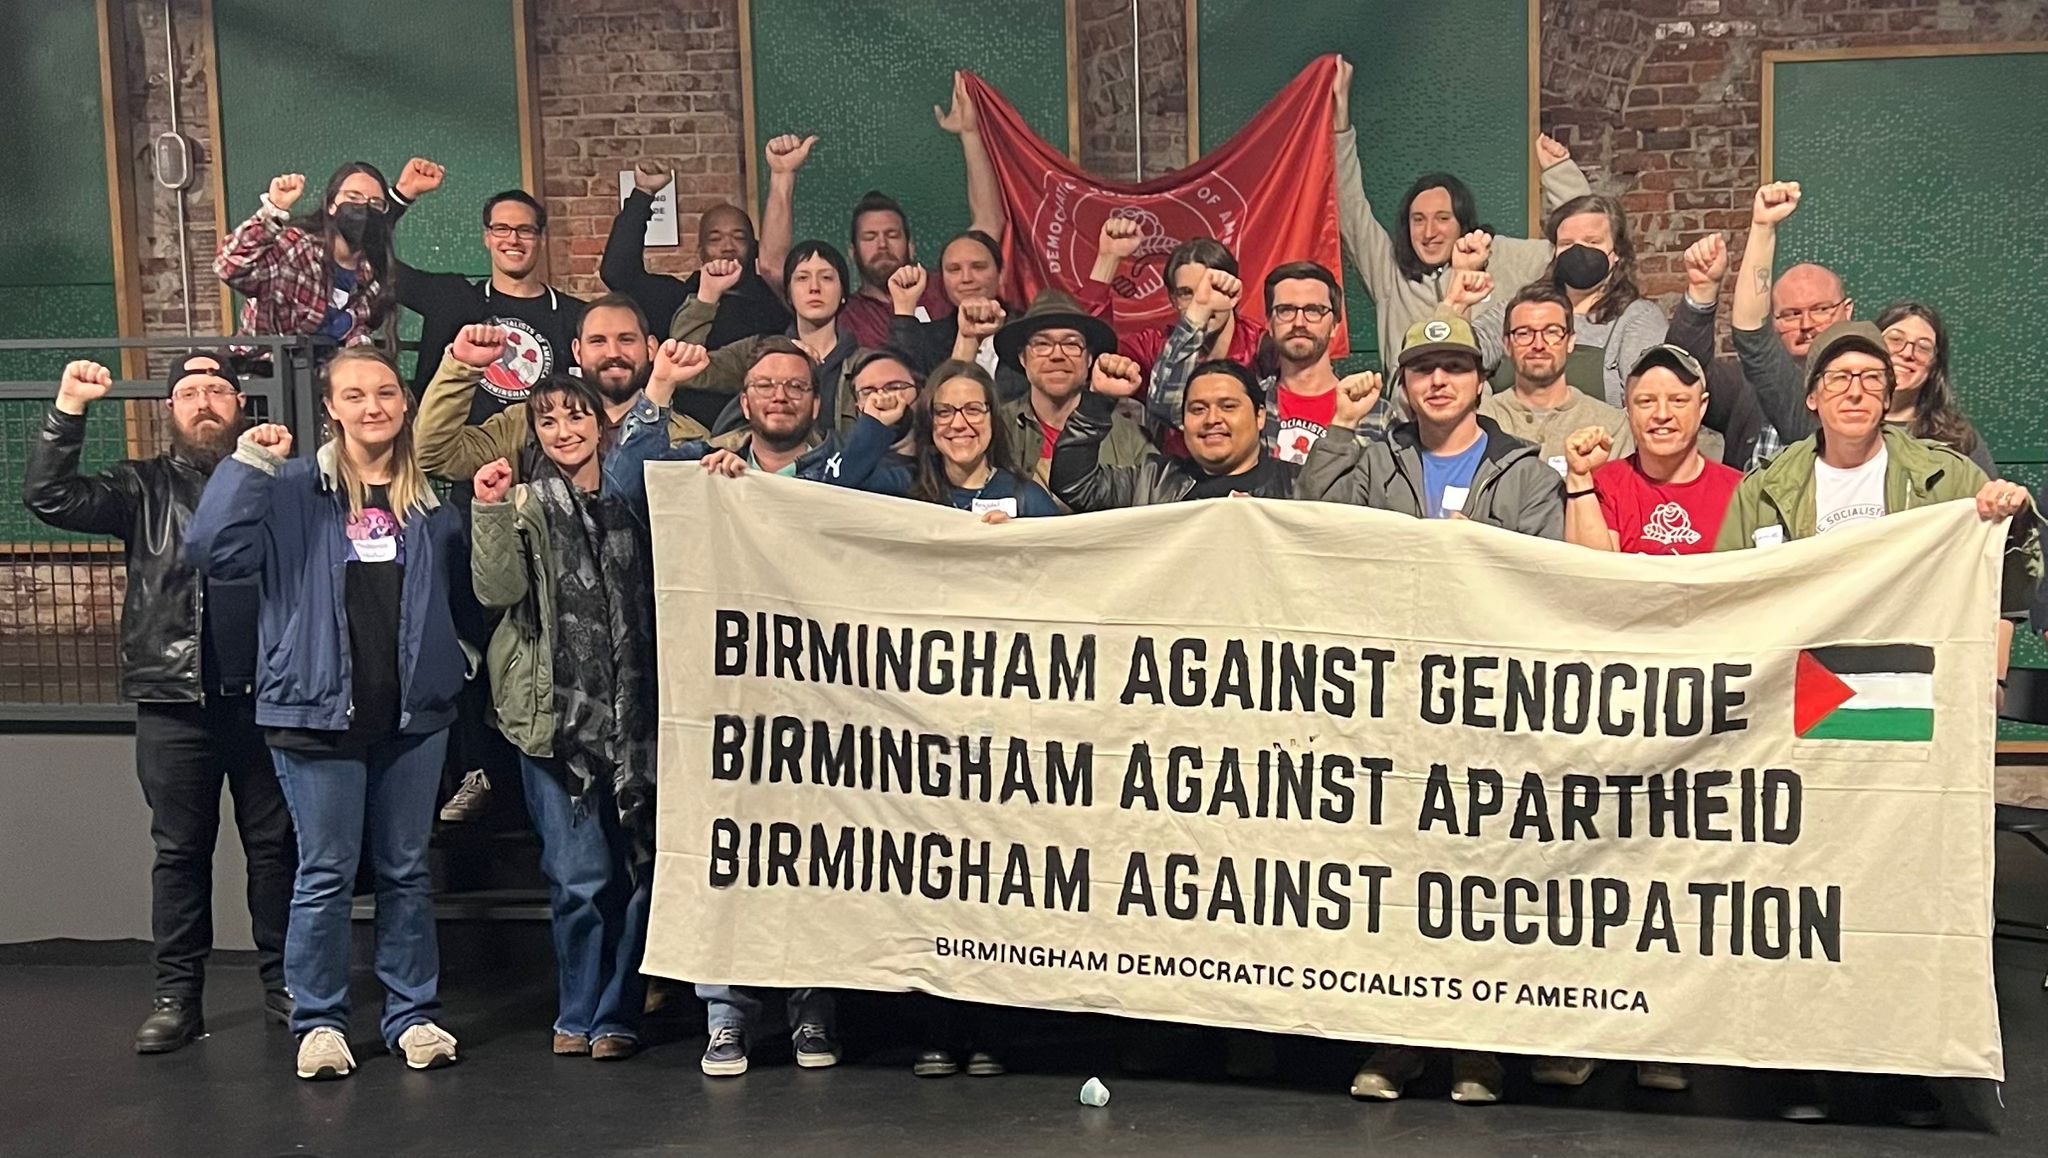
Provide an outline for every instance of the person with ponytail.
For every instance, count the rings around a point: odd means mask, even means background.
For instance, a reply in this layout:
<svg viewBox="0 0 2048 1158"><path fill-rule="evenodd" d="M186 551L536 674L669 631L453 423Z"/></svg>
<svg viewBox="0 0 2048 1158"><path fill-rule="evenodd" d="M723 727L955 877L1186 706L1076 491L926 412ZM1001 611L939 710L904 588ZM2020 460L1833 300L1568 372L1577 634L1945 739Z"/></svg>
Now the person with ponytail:
<svg viewBox="0 0 2048 1158"><path fill-rule="evenodd" d="M656 725L653 582L648 528L625 499L604 490L602 464L610 433L604 399L587 378L559 375L539 380L524 403L530 434L519 471L504 457L483 465L474 475L472 580L479 603L503 613L487 650L497 727L519 751L524 798L541 845L540 867L548 880L558 995L552 1052L616 1061L636 1054L647 984L639 969L645 946L653 870L654 739Z"/></svg>
<svg viewBox="0 0 2048 1158"><path fill-rule="evenodd" d="M223 242L213 264L217 277L245 297L240 331L252 334L319 335L345 346L366 343L391 316L397 300L391 234L391 188L377 167L358 161L344 164L331 176L323 200L295 219L289 212L307 187L303 174L285 174L272 179L259 208Z"/></svg>
<svg viewBox="0 0 2048 1158"><path fill-rule="evenodd" d="M212 581L253 580L258 584L255 723L263 729L297 834L298 858L285 947L284 978L293 996L298 1076L307 1079L345 1078L357 1065L348 1045L352 902L360 856L370 859L376 898L375 970L386 991L381 1038L415 1070L454 1063L457 1041L440 1025L439 966L427 857L447 737L468 665L450 611L449 587L469 568L461 513L437 498L415 456L409 399L394 363L379 350L354 346L336 353L323 368L322 393L333 436L310 458L292 459L289 429L267 423L242 434L233 456L215 471L186 530L185 560Z"/></svg>

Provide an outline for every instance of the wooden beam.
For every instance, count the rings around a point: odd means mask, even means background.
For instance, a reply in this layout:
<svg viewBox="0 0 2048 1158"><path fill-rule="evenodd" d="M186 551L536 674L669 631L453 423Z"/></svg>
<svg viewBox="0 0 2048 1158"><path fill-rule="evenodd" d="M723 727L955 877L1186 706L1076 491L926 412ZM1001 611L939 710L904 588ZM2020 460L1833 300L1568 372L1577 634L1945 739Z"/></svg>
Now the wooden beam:
<svg viewBox="0 0 2048 1158"><path fill-rule="evenodd" d="M756 106L750 0L738 0L737 17L738 21L744 150L739 162L739 175L743 183L744 201L756 229L760 228L762 216L761 196L755 166L761 154Z"/></svg>
<svg viewBox="0 0 2048 1158"><path fill-rule="evenodd" d="M221 109L221 91L213 0L201 0L202 22L203 71L207 83L209 120L207 145L208 167L213 196L217 244L225 241L229 233ZM216 278L219 296L222 333L233 333L237 326L233 294L227 285ZM212 277L212 255L194 254L195 277Z"/></svg>
<svg viewBox="0 0 2048 1158"><path fill-rule="evenodd" d="M140 291L140 246L131 167L124 136L132 122L124 76L118 75L127 58L127 40L121 13L115 12L115 0L96 0L102 127L110 225L117 337L142 337L143 319ZM128 378L147 378L146 350L123 349L121 375Z"/></svg>
<svg viewBox="0 0 2048 1158"><path fill-rule="evenodd" d="M537 199L543 199L543 145L536 84L537 62L531 28L532 12L528 0L511 0L516 98L521 158L521 184L526 191ZM552 277L552 246L543 247L544 277Z"/></svg>
<svg viewBox="0 0 2048 1158"><path fill-rule="evenodd" d="M1202 153L1200 125L1199 0L1184 0L1185 85L1187 108L1187 163L1191 165L1198 161Z"/></svg>
<svg viewBox="0 0 2048 1158"><path fill-rule="evenodd" d="M1066 122L1068 142L1066 151L1069 159L1079 164L1081 152L1080 53L1078 38L1077 0L1065 0L1063 10L1066 74ZM1134 118L1139 112L1134 109Z"/></svg>
<svg viewBox="0 0 2048 1158"><path fill-rule="evenodd" d="M1526 149L1528 166L1527 193L1528 238L1543 237L1543 218L1541 188L1541 165L1535 154L1535 138L1542 131L1540 75L1541 59L1541 0L1528 0L1527 25L1527 110L1528 128Z"/></svg>

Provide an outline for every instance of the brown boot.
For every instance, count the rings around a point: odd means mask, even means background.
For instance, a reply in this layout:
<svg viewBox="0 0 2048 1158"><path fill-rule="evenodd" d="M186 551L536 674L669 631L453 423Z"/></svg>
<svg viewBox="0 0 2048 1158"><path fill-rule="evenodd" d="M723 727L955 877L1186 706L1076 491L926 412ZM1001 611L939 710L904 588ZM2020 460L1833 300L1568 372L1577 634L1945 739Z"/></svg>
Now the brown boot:
<svg viewBox="0 0 2048 1158"><path fill-rule="evenodd" d="M639 1044L634 1038L615 1034L609 1034L598 1037L590 1044L589 1052L595 1060L624 1060L633 1056L638 1052Z"/></svg>
<svg viewBox="0 0 2048 1158"><path fill-rule="evenodd" d="M592 1053L591 1041L581 1035L554 1033L552 1043L552 1052L559 1056L586 1056Z"/></svg>

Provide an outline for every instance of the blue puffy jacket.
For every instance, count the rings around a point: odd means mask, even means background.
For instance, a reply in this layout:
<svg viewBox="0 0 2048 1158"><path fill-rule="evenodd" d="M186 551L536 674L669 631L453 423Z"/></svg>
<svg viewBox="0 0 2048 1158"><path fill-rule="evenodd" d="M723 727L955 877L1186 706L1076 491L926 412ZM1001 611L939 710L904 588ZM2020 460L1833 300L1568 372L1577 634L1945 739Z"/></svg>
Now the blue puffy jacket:
<svg viewBox="0 0 2048 1158"><path fill-rule="evenodd" d="M282 460L247 442L216 469L186 530L184 553L188 564L213 579L258 578L260 597L255 720L261 726L336 731L347 729L353 701L344 591L348 553L346 500L338 488L332 443L321 448L315 460ZM401 536L405 561L399 630L400 733L429 734L450 725L468 666L449 608L450 576L467 576L466 536L459 510L428 493L428 507L407 517Z"/></svg>

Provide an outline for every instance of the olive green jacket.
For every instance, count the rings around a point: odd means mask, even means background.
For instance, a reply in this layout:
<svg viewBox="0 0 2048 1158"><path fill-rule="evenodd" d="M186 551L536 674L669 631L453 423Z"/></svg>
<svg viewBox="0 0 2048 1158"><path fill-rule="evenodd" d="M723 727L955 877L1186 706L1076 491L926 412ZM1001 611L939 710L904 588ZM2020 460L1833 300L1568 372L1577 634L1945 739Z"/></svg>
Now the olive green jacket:
<svg viewBox="0 0 2048 1158"><path fill-rule="evenodd" d="M472 504L472 583L477 600L488 609L509 610L531 598L535 602L531 625L519 614L503 614L485 650L496 726L509 742L525 754L542 759L551 756L556 723L554 707L553 642L555 574L542 507L524 484L515 486L505 502Z"/></svg>

